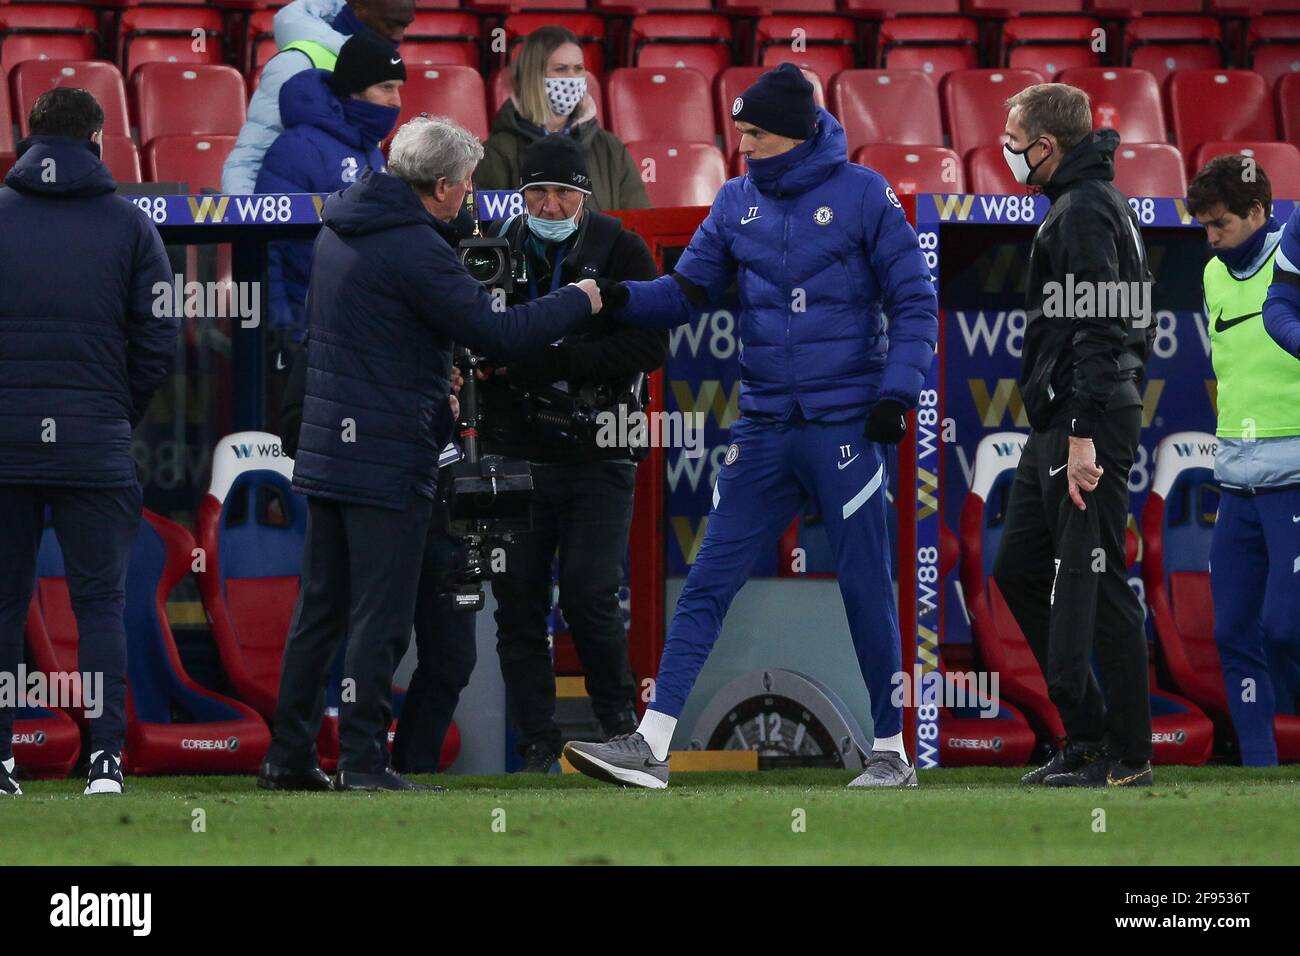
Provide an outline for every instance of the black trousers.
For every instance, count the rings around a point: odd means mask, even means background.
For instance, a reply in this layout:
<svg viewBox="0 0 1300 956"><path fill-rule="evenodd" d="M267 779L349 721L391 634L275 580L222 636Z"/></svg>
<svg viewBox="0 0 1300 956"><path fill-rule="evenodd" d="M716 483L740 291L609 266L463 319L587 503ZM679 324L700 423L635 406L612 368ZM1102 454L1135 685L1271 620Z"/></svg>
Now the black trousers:
<svg viewBox="0 0 1300 956"><path fill-rule="evenodd" d="M300 592L285 649L272 741L267 760L280 766L303 769L317 766L316 740L324 710L327 674L339 645L347 636L340 710L340 770L380 772L390 764L384 743L392 718L392 680L400 650L408 646L434 502L415 495L405 510L392 510L310 497Z"/></svg>
<svg viewBox="0 0 1300 956"><path fill-rule="evenodd" d="M427 537L414 622L418 664L408 684L392 750L392 767L401 772L436 773L443 744L461 693L470 680L476 661L476 613L456 609L440 591L445 574L460 563L462 546L445 532L445 505L440 505ZM405 651L404 646L397 651L398 662Z"/></svg>
<svg viewBox="0 0 1300 956"><path fill-rule="evenodd" d="M1083 494L1088 509L1080 511L1067 494L1068 429L1064 425L1030 435L1015 476L994 571L995 580L1032 648L1071 741L1105 743L1127 764L1149 761L1152 751L1147 649L1141 606L1127 580L1125 545L1129 497L1127 481L1139 445L1141 407L1111 409L1103 416L1094 438L1097 460L1105 471L1095 491ZM1094 648L1104 684L1104 695L1091 668Z"/></svg>
<svg viewBox="0 0 1300 956"><path fill-rule="evenodd" d="M35 584L36 564L48 506L63 557L70 597L78 631L78 671L103 677L102 714L89 720L90 752L103 750L120 755L126 732L127 643L124 620L126 572L142 512L142 489L135 484L116 488L88 488L0 485L0 673L16 674L25 656L25 627ZM10 759L15 709L0 707L0 759Z"/></svg>
<svg viewBox="0 0 1300 956"><path fill-rule="evenodd" d="M559 748L561 734L555 720L556 685L547 632L547 619L552 607L552 564L559 549L559 605L569 626L586 676L586 686L594 711L607 736L635 729L635 687L629 663L627 636L618 597L629 538L636 469L632 463L598 462L578 464L534 464L533 530L519 534L505 552L505 571L492 579L500 661L523 751L536 742Z"/></svg>

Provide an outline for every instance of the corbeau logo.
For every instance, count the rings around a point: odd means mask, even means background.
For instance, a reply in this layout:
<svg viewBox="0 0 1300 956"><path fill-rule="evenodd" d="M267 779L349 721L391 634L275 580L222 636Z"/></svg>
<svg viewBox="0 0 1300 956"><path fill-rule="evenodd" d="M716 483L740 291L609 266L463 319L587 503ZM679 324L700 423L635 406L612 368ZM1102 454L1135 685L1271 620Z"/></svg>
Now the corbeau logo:
<svg viewBox="0 0 1300 956"><path fill-rule="evenodd" d="M963 738L949 738L948 744L955 749L988 750L996 752L1001 750L1003 746L1003 740L1000 736L987 739Z"/></svg>
<svg viewBox="0 0 1300 956"><path fill-rule="evenodd" d="M239 738L232 736L223 740L213 739L206 739L186 738L181 740L181 747L185 750L213 750L233 752L239 748Z"/></svg>
<svg viewBox="0 0 1300 956"><path fill-rule="evenodd" d="M46 734L43 730L30 733L12 733L12 745L24 745L43 746L46 741Z"/></svg>
<svg viewBox="0 0 1300 956"><path fill-rule="evenodd" d="M1152 743L1164 743L1183 744L1186 739L1186 734L1184 730L1179 730L1168 732L1154 732L1152 735Z"/></svg>

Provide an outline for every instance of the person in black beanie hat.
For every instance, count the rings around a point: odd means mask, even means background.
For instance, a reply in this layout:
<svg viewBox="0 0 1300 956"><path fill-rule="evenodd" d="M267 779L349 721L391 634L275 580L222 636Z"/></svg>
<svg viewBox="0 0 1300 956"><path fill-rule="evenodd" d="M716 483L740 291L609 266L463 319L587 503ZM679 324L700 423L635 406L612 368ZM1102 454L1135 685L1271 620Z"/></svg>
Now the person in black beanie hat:
<svg viewBox="0 0 1300 956"><path fill-rule="evenodd" d="M408 78L405 65L400 55L390 42L370 31L363 30L349 38L342 46L333 72L328 79L329 88L341 99L360 93L375 85L394 80L404 81Z"/></svg>
<svg viewBox="0 0 1300 956"><path fill-rule="evenodd" d="M817 129L817 109L812 85L795 64L786 63L761 75L758 80L732 102L732 119L738 124L746 124L775 135L800 142L815 137Z"/></svg>
<svg viewBox="0 0 1300 956"><path fill-rule="evenodd" d="M606 739L636 728L636 686L630 666L627 635L618 599L631 524L637 467L627 448L604 448L591 441L566 441L529 423L531 404L527 394L621 395L642 375L662 365L667 357L667 333L606 322L583 323L557 344L506 362L482 384L484 450L533 462L532 530L516 534L506 548L504 570L493 578L499 658L517 730L522 773L545 773L556 763L563 740L556 716L556 681L546 626L552 609L552 566L559 555L559 603L581 661L592 709ZM527 213L506 223L502 233L527 264L527 282L517 282L511 304L533 300L578 277L593 276L602 287L629 279L650 280L659 274L647 244L615 218L589 208L593 185L585 149L575 138L554 132L531 143L523 153L519 182Z"/></svg>

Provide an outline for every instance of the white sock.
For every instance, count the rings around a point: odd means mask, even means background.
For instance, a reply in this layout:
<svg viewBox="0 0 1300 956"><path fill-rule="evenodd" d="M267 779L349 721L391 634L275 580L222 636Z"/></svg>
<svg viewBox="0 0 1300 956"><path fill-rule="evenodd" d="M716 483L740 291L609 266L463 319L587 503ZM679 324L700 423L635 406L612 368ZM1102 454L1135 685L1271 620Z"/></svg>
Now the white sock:
<svg viewBox="0 0 1300 956"><path fill-rule="evenodd" d="M662 761L666 759L678 719L647 708L636 732L641 734L650 747L655 758Z"/></svg>
<svg viewBox="0 0 1300 956"><path fill-rule="evenodd" d="M5 771L10 774L13 773L15 766L15 759L12 757L8 759L0 762L3 766Z"/></svg>
<svg viewBox="0 0 1300 956"><path fill-rule="evenodd" d="M910 764L903 742L903 736L901 732L889 737L877 737L873 744L873 751L890 752L897 754L904 762Z"/></svg>

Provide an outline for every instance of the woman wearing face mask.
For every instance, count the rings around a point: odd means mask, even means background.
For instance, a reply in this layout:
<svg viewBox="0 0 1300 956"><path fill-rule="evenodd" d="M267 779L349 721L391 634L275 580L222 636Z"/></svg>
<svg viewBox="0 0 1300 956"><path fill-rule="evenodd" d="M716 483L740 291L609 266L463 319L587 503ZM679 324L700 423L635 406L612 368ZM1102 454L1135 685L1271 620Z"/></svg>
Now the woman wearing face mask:
<svg viewBox="0 0 1300 956"><path fill-rule="evenodd" d="M370 31L362 31L343 44L333 73L323 70L306 70L294 76L281 87L280 107L285 129L268 150L256 182L257 193L333 193L354 183L366 168L384 169L384 160L378 144L391 133L400 112L400 88L406 77L406 69L394 46ZM313 242L305 240L272 243L269 250L270 326L296 339L306 330L304 311Z"/></svg>
<svg viewBox="0 0 1300 956"><path fill-rule="evenodd" d="M473 177L477 189L515 189L523 176L522 157L529 145L550 134L570 135L582 146L592 181L592 193L587 201L589 208L606 210L650 207L650 202L636 165L623 143L597 122L594 101L588 93L583 55L576 36L564 27L550 26L536 30L527 37L512 68L513 94L497 113L483 158Z"/></svg>

